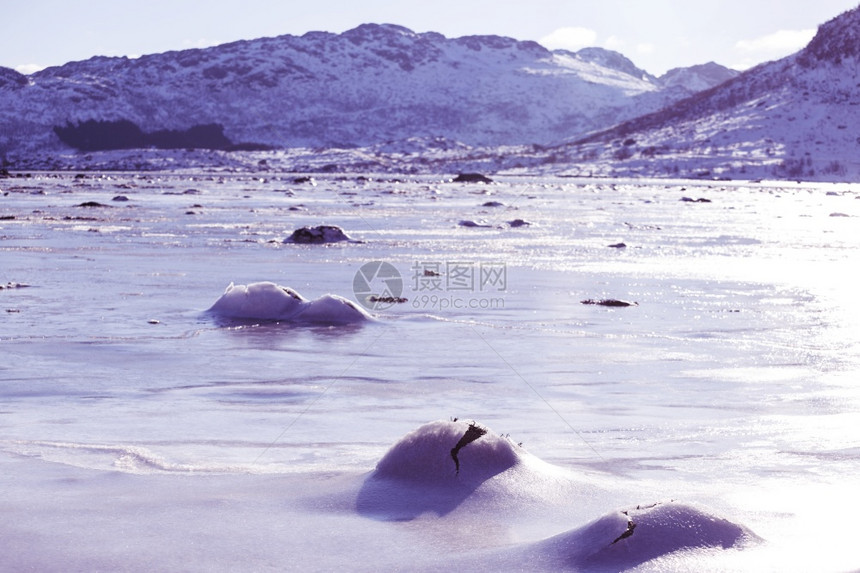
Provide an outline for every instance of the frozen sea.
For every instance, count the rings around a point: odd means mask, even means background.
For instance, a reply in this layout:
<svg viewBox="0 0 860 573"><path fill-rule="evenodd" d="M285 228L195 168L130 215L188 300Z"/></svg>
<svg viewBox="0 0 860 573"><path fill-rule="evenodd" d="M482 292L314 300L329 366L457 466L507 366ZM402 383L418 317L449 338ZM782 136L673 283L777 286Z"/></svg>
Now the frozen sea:
<svg viewBox="0 0 860 573"><path fill-rule="evenodd" d="M439 570L860 571L855 524L860 473L860 315L856 277L860 253L860 187L828 184L498 178L493 184L457 183L435 177L249 175L204 172L41 174L0 180L0 571L434 571ZM207 312L230 284L277 283L313 300L330 293L370 305L357 276L384 297L369 310L374 320L345 325L226 319ZM337 224L357 242L302 244L284 242L297 227ZM447 449L472 420L488 431L459 453L457 474ZM638 303L625 308L581 303L604 298ZM417 474L394 475L414 461Z"/></svg>

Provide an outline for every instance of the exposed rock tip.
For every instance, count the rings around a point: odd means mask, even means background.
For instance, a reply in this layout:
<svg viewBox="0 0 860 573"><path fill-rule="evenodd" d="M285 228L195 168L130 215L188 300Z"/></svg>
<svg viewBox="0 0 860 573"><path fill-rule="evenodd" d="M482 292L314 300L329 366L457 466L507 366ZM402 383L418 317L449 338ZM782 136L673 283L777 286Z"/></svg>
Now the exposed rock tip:
<svg viewBox="0 0 860 573"><path fill-rule="evenodd" d="M621 307L638 306L638 302L632 302L615 299L587 299L581 301L581 304L590 305L595 305L611 307Z"/></svg>
<svg viewBox="0 0 860 573"><path fill-rule="evenodd" d="M453 180L453 182L478 183L484 183L488 184L493 182L493 180L486 176L482 174L478 173L460 173Z"/></svg>
<svg viewBox="0 0 860 573"><path fill-rule="evenodd" d="M456 473L459 474L460 466L458 456L458 452L464 447L487 433L487 429L477 425L477 423L473 421L469 425L466 431L451 451L451 456L455 463Z"/></svg>
<svg viewBox="0 0 860 573"><path fill-rule="evenodd" d="M315 227L303 227L294 231L284 242L288 243L317 244L337 242L344 241L358 243L362 242L350 237L339 227L332 225L320 225Z"/></svg>

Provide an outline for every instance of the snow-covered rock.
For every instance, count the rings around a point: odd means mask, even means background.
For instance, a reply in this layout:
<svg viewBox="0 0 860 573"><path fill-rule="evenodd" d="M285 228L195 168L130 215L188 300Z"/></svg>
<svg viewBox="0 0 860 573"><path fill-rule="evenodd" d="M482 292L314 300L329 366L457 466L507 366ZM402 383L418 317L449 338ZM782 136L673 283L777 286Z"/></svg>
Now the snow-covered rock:
<svg viewBox="0 0 860 573"><path fill-rule="evenodd" d="M206 311L215 316L228 319L282 321L299 324L313 325L336 326L365 321L371 319L370 315L345 298L335 295L325 295L312 301L305 298L293 289L270 282L259 282L246 285L229 285L222 296Z"/></svg>
<svg viewBox="0 0 860 573"><path fill-rule="evenodd" d="M332 225L318 225L320 226L310 227L306 226L295 230L284 242L287 243L318 244L340 242L349 242L358 243L362 242L348 236L340 227Z"/></svg>
<svg viewBox="0 0 860 573"><path fill-rule="evenodd" d="M494 433L487 428L475 422L459 421L436 421L424 425L408 434L395 444L378 463L374 476L380 478L432 484L483 481L512 467L517 464L523 451L508 439Z"/></svg>
<svg viewBox="0 0 860 573"><path fill-rule="evenodd" d="M680 503L668 502L642 506L610 512L586 525L559 535L537 544L538 553L545 559L556 559L568 568L585 571L614 571L627 570L643 563L681 551L699 549L725 549L741 547L759 538L745 527L697 507Z"/></svg>
<svg viewBox="0 0 860 573"><path fill-rule="evenodd" d="M382 519L399 521L414 519L426 513L441 516L451 513L467 501L477 504L479 499L492 506L511 504L515 498L527 498L532 502L541 497L546 498L557 485L546 468L551 467L528 453L510 440L475 422L439 420L425 424L407 434L391 447L364 482L357 498L357 509L360 513Z"/></svg>
<svg viewBox="0 0 860 573"><path fill-rule="evenodd" d="M439 421L427 423L407 434L391 447L364 482L356 500L356 509L362 514L380 520L407 521L426 515L444 517L455 512L511 512L512 508L531 509L581 497L580 504L585 506L595 491L583 479L542 461L505 437L474 421ZM610 571L625 570L653 560L692 550L714 551L741 548L760 540L750 529L700 507L671 501L614 510L563 533L523 546L484 556L484 567L500 568L502 563L527 562L541 563L547 570Z"/></svg>

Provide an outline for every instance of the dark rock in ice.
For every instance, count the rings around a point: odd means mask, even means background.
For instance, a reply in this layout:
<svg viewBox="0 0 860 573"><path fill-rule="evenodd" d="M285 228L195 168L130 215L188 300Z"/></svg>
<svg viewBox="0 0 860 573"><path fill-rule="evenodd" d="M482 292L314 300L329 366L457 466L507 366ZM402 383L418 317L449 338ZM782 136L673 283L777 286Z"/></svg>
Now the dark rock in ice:
<svg viewBox="0 0 860 573"><path fill-rule="evenodd" d="M488 228L492 226L482 221L478 222L471 220L462 220L457 224L464 227L479 227Z"/></svg>
<svg viewBox="0 0 860 573"><path fill-rule="evenodd" d="M292 183L297 184L308 184L312 186L316 186L316 181L312 177L308 176L299 176L301 177L296 177L292 179Z"/></svg>
<svg viewBox="0 0 860 573"><path fill-rule="evenodd" d="M108 208L112 206L104 204L94 201L88 201L77 205L77 207L92 208Z"/></svg>
<svg viewBox="0 0 860 573"><path fill-rule="evenodd" d="M590 305L595 305L611 307L621 307L638 306L638 302L631 302L615 299L587 299L581 301L581 304Z"/></svg>
<svg viewBox="0 0 860 573"><path fill-rule="evenodd" d="M646 224L632 224L628 222L624 222L624 225L631 229L654 230L661 230L661 226Z"/></svg>
<svg viewBox="0 0 860 573"><path fill-rule="evenodd" d="M684 196L679 201L686 202L706 203L710 203L711 201L710 199L704 198L693 199L693 198Z"/></svg>
<svg viewBox="0 0 860 573"><path fill-rule="evenodd" d="M347 242L359 243L363 242L350 237L339 227L331 225L322 225L314 227L303 227L294 231L289 238L283 242L288 243L313 244L329 243L346 241Z"/></svg>
<svg viewBox="0 0 860 573"><path fill-rule="evenodd" d="M491 183L494 181L486 176L482 174L478 173L460 173L453 180L453 182L476 183Z"/></svg>
<svg viewBox="0 0 860 573"><path fill-rule="evenodd" d="M500 207L505 205L501 202L497 201L490 201L483 203L482 207Z"/></svg>
<svg viewBox="0 0 860 573"><path fill-rule="evenodd" d="M4 285L0 283L0 290L11 289L26 288L31 286L29 284L13 282L9 282Z"/></svg>
<svg viewBox="0 0 860 573"><path fill-rule="evenodd" d="M130 201L128 197L124 195L118 195L114 197L113 196L112 201L119 202L125 202Z"/></svg>
<svg viewBox="0 0 860 573"><path fill-rule="evenodd" d="M394 304L401 304L409 301L406 297L385 296L381 296L371 295L367 300L373 303Z"/></svg>
<svg viewBox="0 0 860 573"><path fill-rule="evenodd" d="M514 219L514 220L508 222L509 226L514 228L518 227L527 226L531 225L531 223L522 219Z"/></svg>
<svg viewBox="0 0 860 573"><path fill-rule="evenodd" d="M612 541L612 545L616 543L631 536L633 533L636 526L635 522L631 520L628 520L627 529L619 535L616 539ZM627 512L621 511L626 515L627 515Z"/></svg>
<svg viewBox="0 0 860 573"><path fill-rule="evenodd" d="M849 217L849 215L845 213L839 212L835 212L828 215L831 217Z"/></svg>
<svg viewBox="0 0 860 573"><path fill-rule="evenodd" d="M9 220L15 220L16 218L16 216L12 215L4 215L0 216L0 221Z"/></svg>
<svg viewBox="0 0 860 573"><path fill-rule="evenodd" d="M613 248L617 248L619 249L626 248L627 245L623 242L618 242L620 243L612 244L608 245L608 247Z"/></svg>

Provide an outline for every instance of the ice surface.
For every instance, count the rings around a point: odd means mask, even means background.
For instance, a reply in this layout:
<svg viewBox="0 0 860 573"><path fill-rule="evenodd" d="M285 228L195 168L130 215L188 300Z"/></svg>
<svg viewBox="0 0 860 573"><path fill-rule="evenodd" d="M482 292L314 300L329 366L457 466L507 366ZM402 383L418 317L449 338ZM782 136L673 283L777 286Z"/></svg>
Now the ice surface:
<svg viewBox="0 0 860 573"><path fill-rule="evenodd" d="M857 191L852 185L614 181L498 177L493 186L453 183L435 178L319 176L315 187L294 184L295 174L168 173L47 174L0 180L0 285L30 285L0 290L0 483L2 570L255 570L424 570L851 571L860 567L849 513L860 479L859 425L860 309L856 303ZM331 292L351 301L356 272L373 261L388 261L402 276L383 285L405 302L374 310L374 323L331 324L346 308ZM324 245L283 244L291 230L323 223L351 230L365 242ZM223 319L205 312L232 281L239 300L256 291L253 318ZM307 325L269 316L318 301L318 319ZM473 420L488 431L458 449L459 474L451 454ZM630 308L582 304L587 299L636 301ZM484 218L490 228L461 228L458 221ZM505 223L516 217L534 224L513 229ZM683 196L709 198L711 203L681 202ZM77 208L89 200L114 207ZM488 198L505 206L485 209Z"/></svg>

